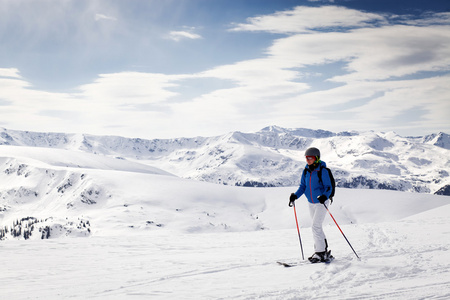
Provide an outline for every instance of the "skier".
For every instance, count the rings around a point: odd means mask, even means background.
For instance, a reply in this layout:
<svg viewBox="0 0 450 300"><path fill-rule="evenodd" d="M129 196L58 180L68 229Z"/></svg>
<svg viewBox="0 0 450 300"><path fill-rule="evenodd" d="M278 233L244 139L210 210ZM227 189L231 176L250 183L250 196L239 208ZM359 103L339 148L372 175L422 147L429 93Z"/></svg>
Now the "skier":
<svg viewBox="0 0 450 300"><path fill-rule="evenodd" d="M296 192L291 194L290 197L289 206L293 206L295 200L302 196L304 194L308 200L309 208L312 221L312 231L313 235L315 252L312 256L308 258L310 262L314 263L321 262L327 262L332 258L331 251L328 251L328 244L322 226L327 210L323 204L328 206L330 201L328 198L330 197L332 189L332 184L328 171L320 171L326 167L326 163L320 160L320 153L319 149L313 147L306 150L305 155L307 164L302 174L300 186ZM319 174L321 174L322 179L319 179Z"/></svg>

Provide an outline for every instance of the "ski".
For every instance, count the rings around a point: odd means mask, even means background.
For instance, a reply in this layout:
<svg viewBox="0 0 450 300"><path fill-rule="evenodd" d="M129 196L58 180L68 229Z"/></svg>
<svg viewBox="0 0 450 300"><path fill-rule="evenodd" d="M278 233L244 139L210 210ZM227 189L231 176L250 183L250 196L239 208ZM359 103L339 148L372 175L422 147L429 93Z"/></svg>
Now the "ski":
<svg viewBox="0 0 450 300"><path fill-rule="evenodd" d="M289 263L278 261L277 260L277 264L281 265L285 267L291 267L296 266L299 264L297 263Z"/></svg>
<svg viewBox="0 0 450 300"><path fill-rule="evenodd" d="M285 267L292 267L304 264L306 264L306 262L310 262L311 264L322 263L328 264L332 262L334 260L334 256L331 255L331 251L328 251L327 254L327 258L323 260L314 259L308 258L308 260L307 261L293 262L289 262L277 261L277 265L278 264Z"/></svg>
<svg viewBox="0 0 450 300"><path fill-rule="evenodd" d="M310 264L320 264L318 263L330 264L334 259L334 257L330 257L330 258L324 261L313 262L307 261L299 262L301 263L295 262L290 263L292 262L286 263L288 262L277 261L277 264L283 266L287 268L292 267L303 265L304 265L308 264L305 262L307 262Z"/></svg>

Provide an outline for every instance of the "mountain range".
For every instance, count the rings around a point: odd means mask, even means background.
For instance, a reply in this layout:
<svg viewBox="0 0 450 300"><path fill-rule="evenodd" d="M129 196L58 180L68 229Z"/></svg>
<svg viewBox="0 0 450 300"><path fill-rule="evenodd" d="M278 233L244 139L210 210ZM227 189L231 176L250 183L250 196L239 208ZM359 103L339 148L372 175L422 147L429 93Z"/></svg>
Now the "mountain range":
<svg viewBox="0 0 450 300"><path fill-rule="evenodd" d="M383 189L444 195L450 195L450 136L443 132L417 137L402 137L393 132L334 132L301 128L297 129L289 129L276 126L270 126L254 133L232 132L221 136L165 139L152 139L128 138L116 136L98 136L85 134L49 133L0 129L0 145L62 149L93 154L92 160L101 160L106 157L138 164L144 169L153 168L184 178L226 185L253 187L277 187L298 185L302 170L305 166L304 151L309 147L318 147L321 152L321 158L333 172L338 187L353 188Z"/></svg>

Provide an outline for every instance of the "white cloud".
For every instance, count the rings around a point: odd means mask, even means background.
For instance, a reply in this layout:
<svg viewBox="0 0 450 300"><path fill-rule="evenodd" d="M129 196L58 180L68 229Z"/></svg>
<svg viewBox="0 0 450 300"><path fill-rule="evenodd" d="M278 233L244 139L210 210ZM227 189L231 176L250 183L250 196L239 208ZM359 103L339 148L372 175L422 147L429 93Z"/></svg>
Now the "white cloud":
<svg viewBox="0 0 450 300"><path fill-rule="evenodd" d="M290 63L290 68L322 64L339 61L345 62L347 74L330 78L335 81L346 82L357 80L377 80L403 76L425 71L444 71L450 69L450 31L448 26L421 27L395 25L381 27L357 29L347 32L341 32L321 33L305 35L295 35L285 38L276 40L268 52L273 59L283 58Z"/></svg>
<svg viewBox="0 0 450 300"><path fill-rule="evenodd" d="M16 68L0 68L0 77L4 77L17 78L19 79L23 77L19 74L19 70Z"/></svg>
<svg viewBox="0 0 450 300"><path fill-rule="evenodd" d="M171 31L169 34L168 38L177 42L184 39L200 39L202 38L201 35L185 31Z"/></svg>
<svg viewBox="0 0 450 300"><path fill-rule="evenodd" d="M84 114L84 107L80 101L71 95L64 93L46 92L33 89L32 85L20 76L18 71L13 68L13 76L8 76L4 78L0 77L0 99L6 100L5 104L0 106L0 121L3 126L10 126L17 129L30 130L41 128L49 131L53 131L60 130L73 130L77 122L76 116ZM44 112L49 110L67 112L71 112L73 117L69 120L64 120L58 115L54 116L48 115Z"/></svg>
<svg viewBox="0 0 450 300"><path fill-rule="evenodd" d="M103 103L109 106L130 106L148 103L161 103L178 94L167 89L176 87L175 81L184 78L183 75L170 75L146 73L134 72L120 72L122 73L102 74L93 82L89 84L83 85L78 88L80 92L79 96L94 102Z"/></svg>
<svg viewBox="0 0 450 300"><path fill-rule="evenodd" d="M106 15L97 13L94 18L95 18L95 21L103 20L116 21L117 21L117 19L113 17L107 16Z"/></svg>
<svg viewBox="0 0 450 300"><path fill-rule="evenodd" d="M269 49L265 58L241 62L231 65L223 66L204 72L205 76L234 80L237 88L214 92L202 98L215 97L232 103L234 98L244 102L263 105L269 109L264 110L268 119L279 120L270 124L290 123L308 127L325 127L335 131L339 125L342 131L355 128L401 130L412 129L426 131L436 127L450 129L446 116L450 111L448 76L427 75L423 72L448 72L450 68L450 27L441 25L421 26L391 25L384 21L386 17L333 7L311 8L298 7L291 11L249 19L248 24L240 24L234 28L240 31L265 31L292 34L288 37L277 39ZM315 66L326 66L331 63L342 63L344 67L333 72L341 75L331 75L324 80L338 82L340 86L321 91L308 92L308 82L303 82L302 71ZM307 30L339 25L346 26L363 26L340 32L309 31L307 35L302 32ZM420 117L413 116L409 119L404 116L412 110L420 111ZM424 75L425 79L407 80L403 76ZM382 21L376 26L369 25L367 21ZM352 19L352 13L361 17ZM254 111L251 117L257 119Z"/></svg>
<svg viewBox="0 0 450 300"><path fill-rule="evenodd" d="M294 116L307 116L312 124L320 124L321 128L326 128L334 130L347 130L351 129L364 130L374 130L405 132L432 132L439 128L444 131L449 129L447 118L450 107L449 96L450 92L449 75L413 80L383 81L358 81L331 89L302 94L281 102L272 109L279 111L280 119L284 118L288 119ZM419 116L407 116L408 111L419 110L423 113ZM281 112L285 112L283 118Z"/></svg>
<svg viewBox="0 0 450 300"><path fill-rule="evenodd" d="M348 28L370 26L372 22L382 23L386 23L385 17L378 14L368 13L343 7L335 6L309 7L305 6L298 6L292 10L280 12L274 14L249 18L247 19L247 23L237 24L230 30L235 31L265 31L275 33L283 33L288 34L309 32L315 29L322 29L340 27Z"/></svg>
<svg viewBox="0 0 450 300"><path fill-rule="evenodd" d="M423 18L415 19L406 18L402 16L396 16L392 18L398 21L406 25L421 26L444 25L450 25L450 12L435 13L431 12L428 12L424 14Z"/></svg>
<svg viewBox="0 0 450 300"><path fill-rule="evenodd" d="M442 76L416 80L409 80L374 83L374 88L384 93L362 106L347 110L355 115L359 124L375 124L380 128L387 130L395 126L404 130L403 125L411 131L426 131L430 132L434 130L433 128L444 128L448 127L446 119L450 110L450 103L448 95L450 95L450 87L448 84L450 76ZM413 110L418 110L422 111L421 116L407 116L406 113Z"/></svg>
<svg viewBox="0 0 450 300"><path fill-rule="evenodd" d="M153 123L155 127L150 131L155 133L156 128L161 128L162 124L166 126L161 131L161 135L166 130L170 129L167 113L170 113L170 107L164 102L177 94L167 89L176 85L170 81L176 81L180 76L172 77L160 74L125 72L124 73L108 74L101 75L98 79L89 84L80 86L77 93L63 93L47 92L34 89L32 85L23 79L0 77L0 99L6 100L4 104L0 105L0 125L17 129L30 130L77 132L82 132L98 134L111 134L110 130L114 127L115 134L119 135L144 137L149 130L148 125ZM166 110L157 107L166 105ZM8 75L8 71L0 73ZM155 105L155 110L150 106Z"/></svg>

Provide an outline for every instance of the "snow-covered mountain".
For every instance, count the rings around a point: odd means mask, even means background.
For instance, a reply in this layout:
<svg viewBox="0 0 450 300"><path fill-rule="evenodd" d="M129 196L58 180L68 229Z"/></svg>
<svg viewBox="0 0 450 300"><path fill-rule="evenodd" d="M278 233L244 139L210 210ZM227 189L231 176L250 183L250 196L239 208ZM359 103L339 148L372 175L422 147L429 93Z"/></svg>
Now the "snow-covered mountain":
<svg viewBox="0 0 450 300"><path fill-rule="evenodd" d="M222 185L180 178L160 169L132 161L73 150L39 147L0 145L0 239L38 239L63 236L79 236L119 234L121 230L132 229L140 231L161 228L181 230L187 232L222 231L252 231L264 229L282 229L292 226L290 214L283 209L287 202L287 197L297 187L265 188L259 189ZM343 224L396 219L400 216L404 217L448 203L449 197L415 193L385 194L392 191L380 191L376 194L365 193L364 199L357 199L348 191L357 190L338 188L335 199L341 205L347 201L354 202L351 209L340 206L338 214ZM366 215L371 202L390 207L389 211L375 210ZM308 211L305 207L299 214L303 225L308 226ZM396 198L396 206L391 206L392 198Z"/></svg>
<svg viewBox="0 0 450 300"><path fill-rule="evenodd" d="M450 136L443 132L421 137L402 137L392 132L345 132L335 133L322 130L300 129L288 129L275 126L271 126L254 133L233 132L222 136L150 140L112 136L100 136L58 133L41 133L0 129L0 145L8 145L53 148L84 152L131 161L161 169L183 178L192 179L226 185L249 186L291 186L298 185L301 172L305 165L303 155L306 148L313 146L321 150L322 158L333 171L338 187L357 188L384 189L450 195Z"/></svg>
<svg viewBox="0 0 450 300"><path fill-rule="evenodd" d="M367 170L385 179L400 177L388 167L384 173L377 169L387 162L406 162L406 167L399 169L401 174L424 168L422 177L429 181L435 174L424 174L435 168L448 169L445 135L416 138L402 138L393 134L357 133L336 134L310 131L269 128L253 134L233 133L221 137L150 141L126 138L26 132L3 130L0 148L0 243L2 262L0 299L62 299L66 298L135 299L314 299L318 298L367 299L445 299L450 295L448 230L450 207L450 196L383 190L337 188L335 200L329 209L361 258L357 259L330 216L325 218L324 229L335 259L330 265L306 263L302 258L292 208L288 207L288 196L297 187L248 188L181 178L173 174L194 178L196 174L225 173L248 179L257 174L270 178L287 171L300 172L304 148L313 145L319 146L334 169ZM305 257L312 254L314 247L307 201L303 197L295 202ZM276 264L277 260L298 263L298 268L285 268Z"/></svg>
<svg viewBox="0 0 450 300"><path fill-rule="evenodd" d="M359 262L328 214L323 225L335 259L330 265L313 265L302 259L292 208L288 207L288 195L297 187L251 188L222 185L180 178L146 164L73 150L36 147L1 145L0 150L0 241L2 263L0 299L150 299L315 299L319 298L350 299L446 299L450 293L449 274L450 266L448 236L450 197L430 194L394 191L338 188L334 202L329 209L361 258ZM302 196L296 206L305 258L312 254L314 247L307 201ZM299 264L296 268L285 268L276 264L278 260Z"/></svg>

